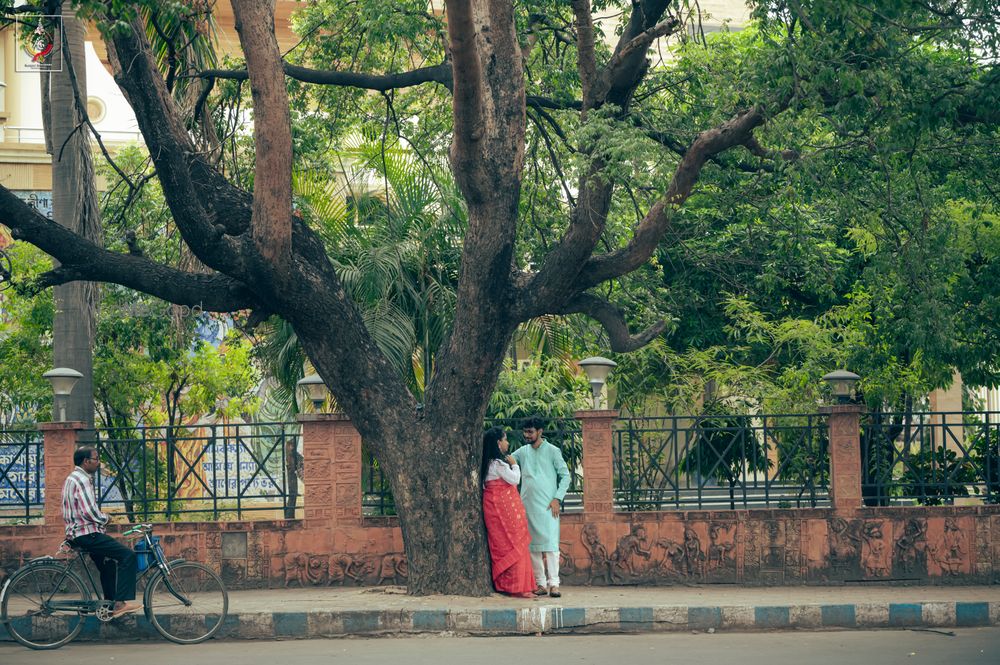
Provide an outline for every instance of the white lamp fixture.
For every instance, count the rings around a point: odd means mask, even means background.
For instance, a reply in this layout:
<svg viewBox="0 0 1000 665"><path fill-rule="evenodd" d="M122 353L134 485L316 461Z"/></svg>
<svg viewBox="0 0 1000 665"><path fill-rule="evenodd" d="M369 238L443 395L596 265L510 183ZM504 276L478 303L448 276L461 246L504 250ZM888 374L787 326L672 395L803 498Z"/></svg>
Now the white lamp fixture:
<svg viewBox="0 0 1000 665"><path fill-rule="evenodd" d="M836 399L837 403L842 404L850 403L853 395L854 387L860 379L860 375L844 370L836 370L823 376L822 380L826 381L830 386L833 395Z"/></svg>
<svg viewBox="0 0 1000 665"><path fill-rule="evenodd" d="M322 407L326 397L327 390L322 378L315 374L311 374L298 381L297 386L302 389L304 389L313 405L315 411L318 413Z"/></svg>
<svg viewBox="0 0 1000 665"><path fill-rule="evenodd" d="M578 363L583 369L587 375L592 391L594 408L599 409L604 408L603 392L603 388L612 369L618 364L607 358L597 356L586 358Z"/></svg>
<svg viewBox="0 0 1000 665"><path fill-rule="evenodd" d="M81 373L71 368L55 368L43 374L43 378L49 380L52 385L54 396L54 411L58 414L57 422L64 422L66 419L66 398L70 395L78 380L84 377Z"/></svg>

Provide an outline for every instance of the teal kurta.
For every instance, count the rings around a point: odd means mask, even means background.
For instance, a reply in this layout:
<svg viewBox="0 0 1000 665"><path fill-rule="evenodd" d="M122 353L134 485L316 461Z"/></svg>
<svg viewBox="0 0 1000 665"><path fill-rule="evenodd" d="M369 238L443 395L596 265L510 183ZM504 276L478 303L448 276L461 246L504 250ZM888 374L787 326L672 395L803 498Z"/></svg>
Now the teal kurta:
<svg viewBox="0 0 1000 665"><path fill-rule="evenodd" d="M537 449L525 444L512 453L521 469L521 481L520 494L526 510L531 538L530 550L534 552L557 552L559 548L560 525L559 518L553 516L549 505L553 499L563 500L569 487L570 475L560 449L543 440Z"/></svg>

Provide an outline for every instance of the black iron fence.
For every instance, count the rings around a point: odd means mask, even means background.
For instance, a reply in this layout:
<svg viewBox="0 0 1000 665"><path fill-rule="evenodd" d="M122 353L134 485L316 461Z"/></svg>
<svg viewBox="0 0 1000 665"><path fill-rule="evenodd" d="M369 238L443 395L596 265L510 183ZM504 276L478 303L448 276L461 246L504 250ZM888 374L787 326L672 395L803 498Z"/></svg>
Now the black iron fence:
<svg viewBox="0 0 1000 665"><path fill-rule="evenodd" d="M952 505L956 503L1000 503L1000 412L966 412L882 413L869 413L862 425L862 493L866 505Z"/></svg>
<svg viewBox="0 0 1000 665"><path fill-rule="evenodd" d="M97 429L94 440L80 440L82 445L94 445L100 453L102 468L96 479L97 499L105 511L125 513L130 521L164 519L205 520L294 517L299 501L299 479L301 475L300 428L298 423L240 423L198 425L182 427L140 427Z"/></svg>
<svg viewBox="0 0 1000 665"><path fill-rule="evenodd" d="M829 505L828 417L818 414L712 415L622 419L617 423L614 442L615 509L627 511L643 510L808 507Z"/></svg>
<svg viewBox="0 0 1000 665"><path fill-rule="evenodd" d="M545 440L561 449L570 473L570 486L564 501L564 512L579 512L583 510L582 481L582 434L579 421L572 419L554 419L547 422L542 434ZM362 484L362 510L364 515L371 516L396 515L396 510L389 483L377 461L368 449L363 445ZM524 444L521 427L521 419L490 419L485 422L484 428L499 426L507 431L511 453Z"/></svg>
<svg viewBox="0 0 1000 665"><path fill-rule="evenodd" d="M362 514L368 516L379 516L396 515L396 509L389 482L384 473L383 469L367 446L362 443Z"/></svg>
<svg viewBox="0 0 1000 665"><path fill-rule="evenodd" d="M0 429L0 524L24 524L42 520L44 504L44 485L43 440L40 432L33 429Z"/></svg>

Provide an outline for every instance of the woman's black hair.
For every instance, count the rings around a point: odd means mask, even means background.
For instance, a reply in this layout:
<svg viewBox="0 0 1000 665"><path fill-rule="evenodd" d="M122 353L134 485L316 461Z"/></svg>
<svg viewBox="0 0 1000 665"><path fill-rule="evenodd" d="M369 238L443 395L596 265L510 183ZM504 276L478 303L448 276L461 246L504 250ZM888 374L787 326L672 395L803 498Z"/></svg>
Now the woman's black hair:
<svg viewBox="0 0 1000 665"><path fill-rule="evenodd" d="M499 448L499 441L505 436L505 431L500 427L495 426L488 429L483 436L483 451L480 481L484 483L486 475L493 460L505 460L505 455Z"/></svg>

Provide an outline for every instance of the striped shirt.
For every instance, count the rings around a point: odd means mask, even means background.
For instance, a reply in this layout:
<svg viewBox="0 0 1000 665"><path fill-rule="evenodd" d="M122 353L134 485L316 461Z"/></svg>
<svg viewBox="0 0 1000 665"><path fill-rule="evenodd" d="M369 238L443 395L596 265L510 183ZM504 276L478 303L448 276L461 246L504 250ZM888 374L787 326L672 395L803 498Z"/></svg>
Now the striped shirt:
<svg viewBox="0 0 1000 665"><path fill-rule="evenodd" d="M91 477L80 467L76 467L67 478L63 486L62 505L63 518L66 525L65 532L68 540L92 533L104 533L110 518L99 509Z"/></svg>

